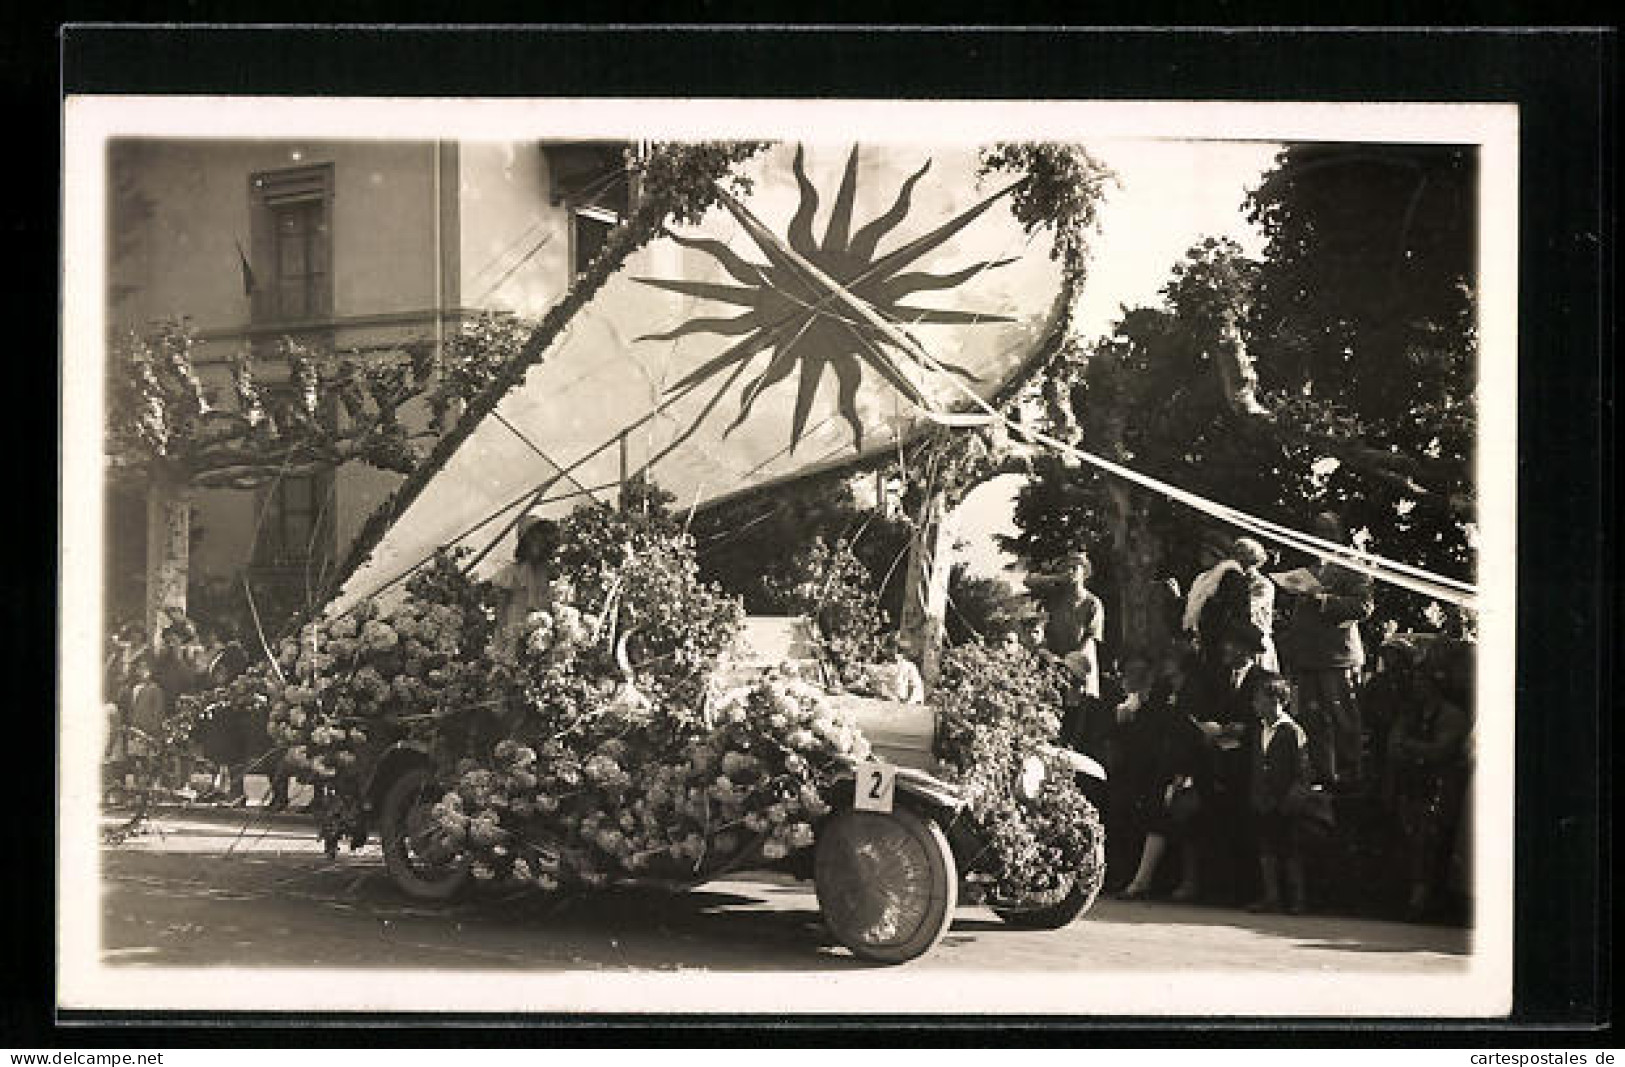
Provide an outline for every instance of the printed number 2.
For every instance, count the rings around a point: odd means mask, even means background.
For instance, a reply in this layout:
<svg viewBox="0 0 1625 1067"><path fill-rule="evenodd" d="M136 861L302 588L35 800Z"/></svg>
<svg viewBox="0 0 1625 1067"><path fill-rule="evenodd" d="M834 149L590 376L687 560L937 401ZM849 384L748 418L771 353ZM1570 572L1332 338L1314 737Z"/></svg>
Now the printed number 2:
<svg viewBox="0 0 1625 1067"><path fill-rule="evenodd" d="M889 764L876 762L860 764L856 771L855 809L888 813L892 810L895 787L895 767Z"/></svg>

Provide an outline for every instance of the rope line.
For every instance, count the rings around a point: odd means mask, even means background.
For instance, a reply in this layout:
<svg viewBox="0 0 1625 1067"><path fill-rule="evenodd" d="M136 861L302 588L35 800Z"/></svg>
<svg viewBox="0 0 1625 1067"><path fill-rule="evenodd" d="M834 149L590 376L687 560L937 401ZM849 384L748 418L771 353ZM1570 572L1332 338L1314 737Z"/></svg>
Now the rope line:
<svg viewBox="0 0 1625 1067"><path fill-rule="evenodd" d="M1334 558L1343 565L1393 585L1461 606L1476 607L1477 586L1286 527L1209 499L1134 470L1039 431L1024 430L1027 437L1084 462L1260 536L1323 557ZM1012 421L952 375L906 330L876 314L838 282L787 247L736 199L723 193L723 203L746 226L757 241L789 259L841 304L865 320L881 337L896 346L925 369L950 383L991 419L1013 430ZM952 413L938 411L922 404L921 409L930 420L946 425Z"/></svg>

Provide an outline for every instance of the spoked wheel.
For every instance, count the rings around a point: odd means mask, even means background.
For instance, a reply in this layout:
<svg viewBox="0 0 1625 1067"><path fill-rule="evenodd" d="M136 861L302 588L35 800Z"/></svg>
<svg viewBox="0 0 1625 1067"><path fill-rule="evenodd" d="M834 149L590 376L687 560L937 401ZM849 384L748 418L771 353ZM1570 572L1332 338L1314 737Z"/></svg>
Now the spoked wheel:
<svg viewBox="0 0 1625 1067"><path fill-rule="evenodd" d="M1058 886L1042 894L1033 896L1018 906L995 906L991 909L1007 924L1023 929L1042 930L1057 930L1067 926L1087 912L1094 904L1104 883L1106 870L1103 833L1096 832L1094 839L1093 860L1081 869L1064 875Z"/></svg>
<svg viewBox="0 0 1625 1067"><path fill-rule="evenodd" d="M903 963L925 954L941 940L951 924L957 900L957 873L954 859L945 836L937 823L900 807L890 813L846 811L832 818L820 834L815 866L815 887L825 924L835 938L858 957L879 963Z"/></svg>
<svg viewBox="0 0 1625 1067"><path fill-rule="evenodd" d="M431 810L444 792L425 768L406 771L385 794L381 819L381 836L386 865L392 880L401 891L414 899L441 901L451 899L463 889L469 880L468 865L457 858L457 850L436 822Z"/></svg>

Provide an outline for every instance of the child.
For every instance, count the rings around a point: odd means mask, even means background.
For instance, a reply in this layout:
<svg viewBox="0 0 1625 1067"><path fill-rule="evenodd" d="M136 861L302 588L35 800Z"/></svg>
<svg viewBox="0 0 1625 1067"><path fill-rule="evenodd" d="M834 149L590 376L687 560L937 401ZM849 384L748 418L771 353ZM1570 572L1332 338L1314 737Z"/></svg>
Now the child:
<svg viewBox="0 0 1625 1067"><path fill-rule="evenodd" d="M1244 684L1253 721L1247 740L1250 757L1249 804L1257 846L1261 896L1247 907L1252 912L1278 911L1282 908L1281 875L1284 870L1287 889L1286 911L1301 915L1306 909L1306 891L1295 804L1308 787L1310 773L1305 732L1286 712L1291 693L1290 684L1278 674L1254 667Z"/></svg>
<svg viewBox="0 0 1625 1067"><path fill-rule="evenodd" d="M920 672L901 646L895 635L887 635L882 648L889 661L871 666L868 671L868 681L871 688L880 698L903 703L919 704L925 701L925 688Z"/></svg>

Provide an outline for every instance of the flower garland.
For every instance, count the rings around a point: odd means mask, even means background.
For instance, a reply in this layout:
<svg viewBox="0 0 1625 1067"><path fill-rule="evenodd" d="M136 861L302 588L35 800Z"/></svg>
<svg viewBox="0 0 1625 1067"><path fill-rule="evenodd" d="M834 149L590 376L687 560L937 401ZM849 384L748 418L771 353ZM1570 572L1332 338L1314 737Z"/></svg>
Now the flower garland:
<svg viewBox="0 0 1625 1067"><path fill-rule="evenodd" d="M967 813L986 849L970 866L997 898L1023 900L1063 888L1066 875L1093 878L1103 828L1096 810L1074 783L1071 770L1054 757L1045 758L1047 772L1039 796L1029 801L1015 802L1015 780L1025 759L1053 742L1059 730L1060 693L1051 667L1030 652L972 643L945 651L935 700L941 708L937 750L947 777L962 787L970 803Z"/></svg>
<svg viewBox="0 0 1625 1067"><path fill-rule="evenodd" d="M467 759L453 789L434 808L442 831L480 880L509 879L554 890L567 883L595 887L626 876L695 882L752 859L776 861L815 843L814 822L831 811L826 795L847 761L863 758L869 749L856 730L829 710L818 690L778 679L765 679L718 701L715 726L692 725L670 732L653 727L660 713L635 688L625 685L558 735L545 736L545 728L497 743L489 766Z"/></svg>

